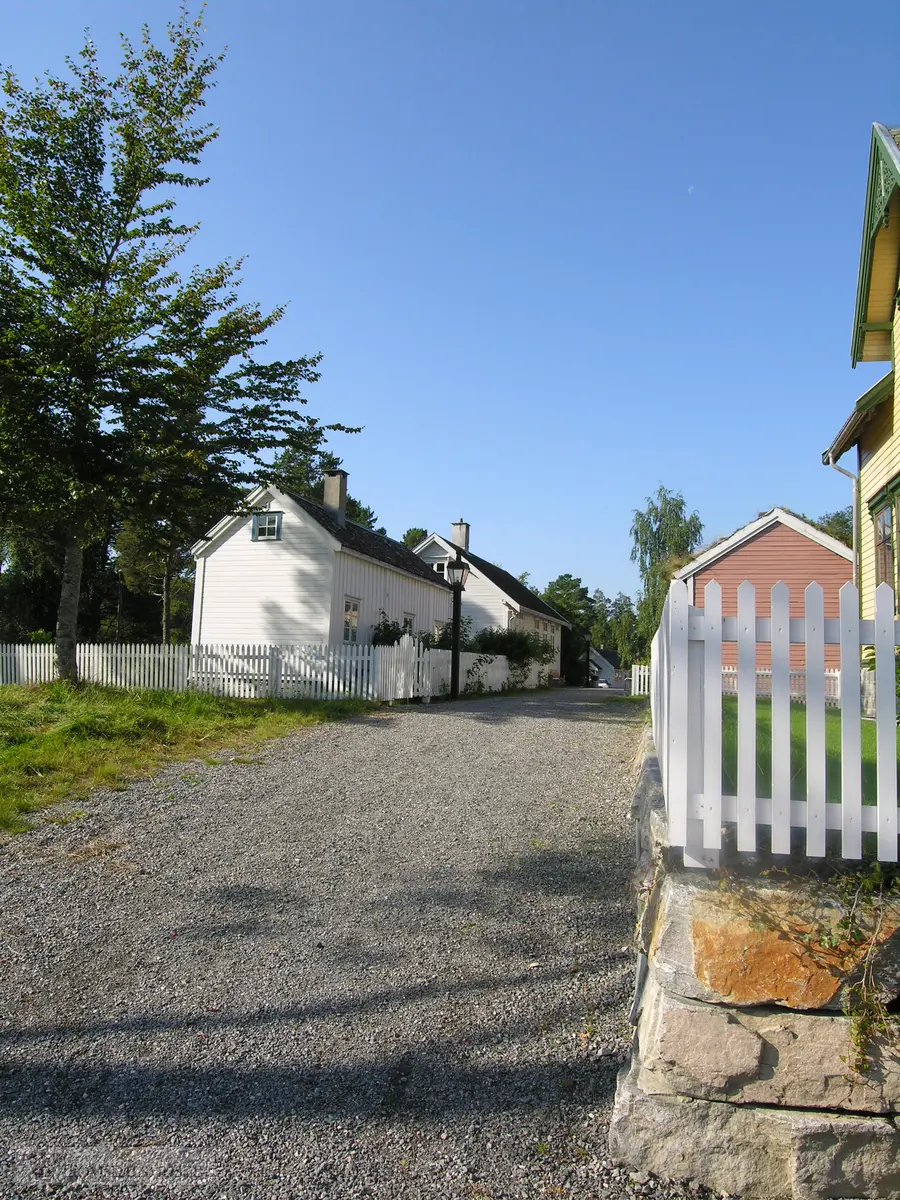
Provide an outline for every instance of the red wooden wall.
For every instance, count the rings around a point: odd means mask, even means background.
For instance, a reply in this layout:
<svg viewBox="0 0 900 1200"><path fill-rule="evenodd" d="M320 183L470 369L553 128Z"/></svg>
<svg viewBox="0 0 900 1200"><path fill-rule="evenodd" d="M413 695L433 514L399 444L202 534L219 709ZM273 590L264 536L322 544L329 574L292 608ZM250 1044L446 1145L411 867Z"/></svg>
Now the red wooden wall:
<svg viewBox="0 0 900 1200"><path fill-rule="evenodd" d="M838 589L852 578L852 565L850 561L784 525L776 524L739 546L720 559L694 573L694 605L703 607L703 591L708 582L715 580L722 586L723 616L737 616L737 587L746 579L756 587L756 610L758 616L770 616L770 594L772 586L780 580L790 587L790 612L792 617L802 617L804 613L804 590L811 581L823 586L825 617L839 617ZM757 667L768 667L772 664L769 644L757 644ZM736 643L723 643L723 665L735 665L737 660ZM839 646L825 646L826 668L839 667ZM802 646L791 646L791 667L803 668L804 652Z"/></svg>

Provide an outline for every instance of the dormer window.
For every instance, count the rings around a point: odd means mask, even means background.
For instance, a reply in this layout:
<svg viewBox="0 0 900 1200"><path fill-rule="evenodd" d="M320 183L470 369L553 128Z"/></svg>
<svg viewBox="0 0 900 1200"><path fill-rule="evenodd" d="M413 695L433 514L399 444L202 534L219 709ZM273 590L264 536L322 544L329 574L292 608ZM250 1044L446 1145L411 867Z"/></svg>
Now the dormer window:
<svg viewBox="0 0 900 1200"><path fill-rule="evenodd" d="M445 563L441 561L434 564L434 569L442 578L445 574Z"/></svg>
<svg viewBox="0 0 900 1200"><path fill-rule="evenodd" d="M282 520L283 513L279 512L259 512L253 514L252 523L252 541L271 540L281 540Z"/></svg>

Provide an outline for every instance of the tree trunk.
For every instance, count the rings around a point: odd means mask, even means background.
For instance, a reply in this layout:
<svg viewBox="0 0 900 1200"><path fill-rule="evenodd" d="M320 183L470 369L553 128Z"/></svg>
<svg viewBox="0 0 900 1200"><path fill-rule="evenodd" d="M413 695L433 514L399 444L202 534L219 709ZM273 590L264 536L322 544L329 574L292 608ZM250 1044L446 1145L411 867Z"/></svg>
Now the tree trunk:
<svg viewBox="0 0 900 1200"><path fill-rule="evenodd" d="M77 631L83 561L82 528L73 525L67 529L65 537L65 552L56 630L56 654L59 679L74 683L78 682L76 655Z"/></svg>
<svg viewBox="0 0 900 1200"><path fill-rule="evenodd" d="M162 582L162 640L163 644L168 645L171 640L171 584L172 576L167 567Z"/></svg>

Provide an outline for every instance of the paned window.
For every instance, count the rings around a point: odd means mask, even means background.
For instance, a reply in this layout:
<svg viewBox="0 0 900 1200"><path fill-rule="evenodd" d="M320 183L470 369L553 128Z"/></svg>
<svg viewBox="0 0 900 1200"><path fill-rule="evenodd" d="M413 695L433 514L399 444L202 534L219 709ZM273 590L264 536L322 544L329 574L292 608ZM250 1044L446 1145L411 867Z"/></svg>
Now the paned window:
<svg viewBox="0 0 900 1200"><path fill-rule="evenodd" d="M444 576L445 572L445 562L436 562L434 565L434 569L439 575Z"/></svg>
<svg viewBox="0 0 900 1200"><path fill-rule="evenodd" d="M345 596L344 605L343 638L344 643L356 643L358 634L360 601L359 599Z"/></svg>
<svg viewBox="0 0 900 1200"><path fill-rule="evenodd" d="M282 512L260 512L253 514L252 529L252 541L269 540L281 540Z"/></svg>
<svg viewBox="0 0 900 1200"><path fill-rule="evenodd" d="M875 514L875 545L876 567L876 584L887 583L895 589L894 517L892 506L888 505Z"/></svg>
<svg viewBox="0 0 900 1200"><path fill-rule="evenodd" d="M402 619L402 627L404 632L412 635L415 621L415 614L411 613L404 613Z"/></svg>

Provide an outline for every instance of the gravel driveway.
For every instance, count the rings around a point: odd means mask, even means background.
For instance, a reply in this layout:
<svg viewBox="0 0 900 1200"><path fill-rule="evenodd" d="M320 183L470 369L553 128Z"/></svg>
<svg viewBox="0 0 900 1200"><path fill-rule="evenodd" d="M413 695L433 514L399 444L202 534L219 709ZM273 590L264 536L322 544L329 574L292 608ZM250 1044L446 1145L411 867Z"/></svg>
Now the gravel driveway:
<svg viewBox="0 0 900 1200"><path fill-rule="evenodd" d="M632 910L626 887L633 851L627 818L643 709L593 693L573 692L398 709L306 731L267 746L252 759L181 765L119 793L97 793L67 825L60 807L35 832L0 843L0 1195L416 1198L682 1195L613 1169L605 1158L606 1123L617 1070L628 1052L627 1011L633 977Z"/></svg>

